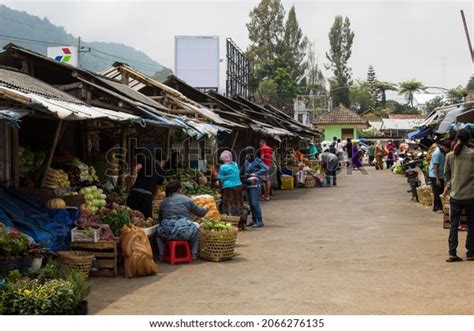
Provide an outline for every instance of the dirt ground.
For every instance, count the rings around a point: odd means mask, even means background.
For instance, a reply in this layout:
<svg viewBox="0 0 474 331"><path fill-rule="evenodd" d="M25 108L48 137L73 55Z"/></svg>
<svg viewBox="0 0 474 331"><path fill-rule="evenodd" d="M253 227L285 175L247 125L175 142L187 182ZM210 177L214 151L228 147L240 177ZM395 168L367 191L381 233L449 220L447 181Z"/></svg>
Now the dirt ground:
<svg viewBox="0 0 474 331"><path fill-rule="evenodd" d="M339 177L339 187L278 191L273 201L263 203L265 227L239 233L237 251L241 255L230 262L215 263L198 260L190 264L171 266L160 262L157 276L129 280L122 278L96 278L92 280L93 289L88 299L93 314L474 314L474 262L446 263L448 230L442 229L442 215L434 214L430 208L419 206L410 200L404 177L389 173L371 170L367 176L357 172ZM465 257L464 245L466 233L460 233L459 255Z"/></svg>

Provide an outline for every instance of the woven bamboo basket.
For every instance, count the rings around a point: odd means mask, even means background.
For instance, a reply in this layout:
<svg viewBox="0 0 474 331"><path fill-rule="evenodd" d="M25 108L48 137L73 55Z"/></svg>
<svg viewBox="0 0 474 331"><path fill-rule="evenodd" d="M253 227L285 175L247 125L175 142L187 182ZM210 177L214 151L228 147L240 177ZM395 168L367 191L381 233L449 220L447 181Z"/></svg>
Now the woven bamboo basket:
<svg viewBox="0 0 474 331"><path fill-rule="evenodd" d="M418 199L420 204L427 206L431 206L432 204L432 200L430 194L431 193L432 193L431 187L419 187L415 190L417 190Z"/></svg>
<svg viewBox="0 0 474 331"><path fill-rule="evenodd" d="M89 274L91 268L94 255L89 252L81 251L61 251L57 252L59 259L60 263L65 266L78 271L82 273L87 278Z"/></svg>
<svg viewBox="0 0 474 331"><path fill-rule="evenodd" d="M316 187L316 180L312 175L308 175L305 180L304 188L312 188Z"/></svg>
<svg viewBox="0 0 474 331"><path fill-rule="evenodd" d="M221 214L221 220L222 222L231 223L231 225L237 227L240 221L241 216L236 216Z"/></svg>
<svg viewBox="0 0 474 331"><path fill-rule="evenodd" d="M232 259L235 256L234 251L238 230L237 228L233 227L228 230L224 231L208 231L201 228L200 231L200 258L211 261L218 262Z"/></svg>

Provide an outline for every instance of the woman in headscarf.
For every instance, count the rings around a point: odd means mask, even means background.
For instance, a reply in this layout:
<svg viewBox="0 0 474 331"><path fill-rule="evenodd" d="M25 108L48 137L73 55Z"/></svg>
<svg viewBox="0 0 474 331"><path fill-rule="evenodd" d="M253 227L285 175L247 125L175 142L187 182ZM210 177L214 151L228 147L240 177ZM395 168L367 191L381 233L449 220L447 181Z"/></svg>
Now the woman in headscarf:
<svg viewBox="0 0 474 331"><path fill-rule="evenodd" d="M249 145L244 151L246 160L244 164L241 168L240 173L246 178L245 182L247 190L247 199L252 215L253 223L251 228L259 228L264 226L259 201L260 201L262 177L268 173L268 168L261 159L255 156L255 149Z"/></svg>
<svg viewBox="0 0 474 331"><path fill-rule="evenodd" d="M389 140L386 146L386 147L388 151L387 159L386 161L388 170L389 169L391 169L395 161L396 147L395 143L391 140Z"/></svg>
<svg viewBox="0 0 474 331"><path fill-rule="evenodd" d="M358 148L358 144L354 142L352 145L352 161L353 169L358 169L363 166L362 165L360 161L360 153Z"/></svg>
<svg viewBox="0 0 474 331"><path fill-rule="evenodd" d="M375 150L375 169L378 170L383 170L383 165L384 149L380 140L378 140L376 141Z"/></svg>
<svg viewBox="0 0 474 331"><path fill-rule="evenodd" d="M220 183L222 201L220 207L221 212L228 215L237 216L242 216L243 208L242 184L240 178L240 172L237 163L233 161L233 157L230 151L224 150L220 156L220 160L224 163L220 166L217 178Z"/></svg>

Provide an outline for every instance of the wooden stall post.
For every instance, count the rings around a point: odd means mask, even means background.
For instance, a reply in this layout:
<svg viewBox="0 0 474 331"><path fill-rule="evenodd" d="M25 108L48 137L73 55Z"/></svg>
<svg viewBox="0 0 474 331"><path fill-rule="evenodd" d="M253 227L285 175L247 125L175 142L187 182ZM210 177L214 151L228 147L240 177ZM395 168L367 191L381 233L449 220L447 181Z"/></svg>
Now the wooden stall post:
<svg viewBox="0 0 474 331"><path fill-rule="evenodd" d="M56 130L51 149L47 160L43 174L41 181L41 187L44 187L46 181L47 175L48 170L51 165L54 154L59 140L61 135L63 123L63 120L59 120Z"/></svg>
<svg viewBox="0 0 474 331"><path fill-rule="evenodd" d="M19 132L18 128L11 128L11 144L12 152L11 156L12 172L12 183L15 188L19 188Z"/></svg>
<svg viewBox="0 0 474 331"><path fill-rule="evenodd" d="M124 155L126 159L127 151L127 130L126 126L122 126L121 129L121 135L120 142L121 140L120 146L121 148L120 155ZM124 166L123 166L125 162L122 162L120 168L119 167L118 182L118 187L124 187L125 185L125 171Z"/></svg>

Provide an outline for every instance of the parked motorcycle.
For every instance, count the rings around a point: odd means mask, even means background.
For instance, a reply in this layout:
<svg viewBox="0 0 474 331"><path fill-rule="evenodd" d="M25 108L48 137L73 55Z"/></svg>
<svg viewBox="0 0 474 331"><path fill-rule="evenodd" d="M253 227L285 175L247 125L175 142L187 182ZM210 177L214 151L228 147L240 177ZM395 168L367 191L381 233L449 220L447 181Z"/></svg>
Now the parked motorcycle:
<svg viewBox="0 0 474 331"><path fill-rule="evenodd" d="M427 180L425 175L422 169L424 160L423 155L417 158L413 158L409 153L401 163L405 173L405 177L407 178L407 182L411 188L407 192L412 194L411 199L419 203L417 192L417 188L421 186L426 184Z"/></svg>

